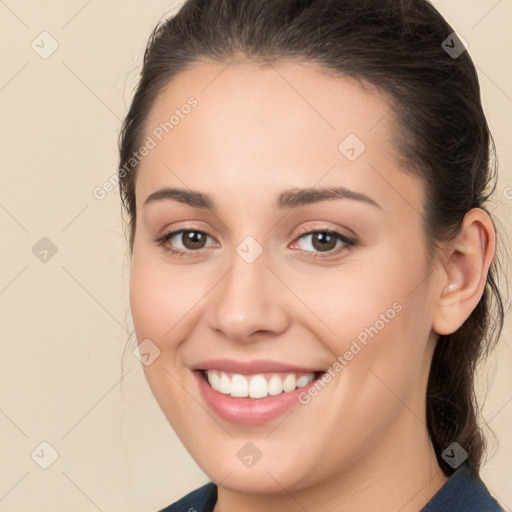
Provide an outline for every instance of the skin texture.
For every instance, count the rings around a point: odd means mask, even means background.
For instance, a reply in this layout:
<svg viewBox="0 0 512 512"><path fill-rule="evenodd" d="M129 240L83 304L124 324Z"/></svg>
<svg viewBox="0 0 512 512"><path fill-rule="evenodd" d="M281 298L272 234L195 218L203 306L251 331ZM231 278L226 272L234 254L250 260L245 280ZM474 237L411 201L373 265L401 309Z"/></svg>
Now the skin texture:
<svg viewBox="0 0 512 512"><path fill-rule="evenodd" d="M202 61L180 75L160 93L146 123L147 135L193 95L199 103L141 162L136 183L137 219L131 270L130 303L138 341L148 338L160 349L160 356L144 369L149 384L163 412L193 458L219 487L217 511L416 511L428 502L446 480L437 463L425 422L425 394L430 363L438 335L456 331L478 303L494 251L494 231L489 217L481 208L469 211L459 238L444 247L434 264L429 263L422 223L424 189L421 181L403 172L391 141L393 117L383 95L350 79L332 77L310 64L281 62L264 67L251 62L219 63ZM289 415L250 428L227 422L210 411L189 368L203 359L226 358L241 360L268 359L310 368L329 368L360 334L398 301L402 308L307 405L297 404ZM288 210L278 210L273 203L285 188L341 186L370 196L380 207L351 199L332 199ZM143 205L148 195L165 186L195 189L211 196L217 209L213 212L166 199ZM170 253L154 241L164 234L182 229L198 230L209 235L199 250L183 244L181 235L172 238L175 248L190 252L182 257ZM297 234L303 228L320 231L334 229L359 241L350 249L334 241L326 253L313 244L313 236ZM352 162L337 147L350 134L356 134L367 149ZM249 265L235 249L249 235L263 248L260 256ZM263 456L251 469L243 466L236 453L251 441Z"/></svg>

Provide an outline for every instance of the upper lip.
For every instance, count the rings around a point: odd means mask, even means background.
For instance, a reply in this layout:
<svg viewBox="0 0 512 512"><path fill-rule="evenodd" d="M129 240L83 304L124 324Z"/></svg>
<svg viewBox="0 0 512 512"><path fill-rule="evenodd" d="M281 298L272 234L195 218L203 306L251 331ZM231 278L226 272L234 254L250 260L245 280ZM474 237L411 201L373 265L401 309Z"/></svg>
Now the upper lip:
<svg viewBox="0 0 512 512"><path fill-rule="evenodd" d="M252 374L280 372L301 373L312 373L323 372L323 369L315 369L296 366L276 361L268 360L238 361L230 359L210 359L199 362L191 367L192 370L215 370L239 374Z"/></svg>

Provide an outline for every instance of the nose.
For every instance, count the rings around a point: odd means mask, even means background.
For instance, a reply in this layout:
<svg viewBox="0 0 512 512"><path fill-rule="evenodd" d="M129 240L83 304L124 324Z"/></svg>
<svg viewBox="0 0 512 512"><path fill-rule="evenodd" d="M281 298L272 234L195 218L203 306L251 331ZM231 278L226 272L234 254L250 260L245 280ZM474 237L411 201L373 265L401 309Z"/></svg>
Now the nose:
<svg viewBox="0 0 512 512"><path fill-rule="evenodd" d="M248 262L236 252L233 256L231 268L212 291L210 299L208 314L208 323L209 327L233 341L240 343L248 343L266 337L271 337L285 331L289 323L289 318L286 309L285 287L267 266L268 262L264 252L254 261Z"/></svg>

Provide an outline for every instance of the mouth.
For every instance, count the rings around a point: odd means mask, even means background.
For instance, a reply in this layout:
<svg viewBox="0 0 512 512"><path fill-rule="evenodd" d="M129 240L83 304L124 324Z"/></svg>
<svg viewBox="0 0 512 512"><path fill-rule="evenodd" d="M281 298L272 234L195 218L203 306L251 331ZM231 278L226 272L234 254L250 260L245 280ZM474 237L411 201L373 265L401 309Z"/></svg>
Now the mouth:
<svg viewBox="0 0 512 512"><path fill-rule="evenodd" d="M297 406L303 407L301 397L311 386L315 386L317 382L326 372L317 368L298 366L275 360L261 360L245 361L229 359L209 359L198 363L190 368L206 406L219 417L232 423L248 426L256 426L278 418Z"/></svg>
<svg viewBox="0 0 512 512"><path fill-rule="evenodd" d="M253 374L243 374L210 369L206 370L197 370L203 380L213 390L233 398L248 398L258 400L274 396L293 392L298 389L303 388L320 378L325 373L324 371L306 372L272 372Z"/></svg>

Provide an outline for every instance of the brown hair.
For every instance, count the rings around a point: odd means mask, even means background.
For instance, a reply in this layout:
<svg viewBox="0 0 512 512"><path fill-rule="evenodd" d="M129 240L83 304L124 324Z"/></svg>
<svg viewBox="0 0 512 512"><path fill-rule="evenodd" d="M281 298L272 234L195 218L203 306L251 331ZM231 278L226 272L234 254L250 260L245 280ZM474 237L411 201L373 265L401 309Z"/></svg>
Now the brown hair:
<svg viewBox="0 0 512 512"><path fill-rule="evenodd" d="M204 58L227 62L240 55L255 62L287 60L316 63L340 76L348 76L376 87L390 98L396 119L395 132L396 144L409 172L421 178L425 186L424 222L430 256L441 242L452 239L460 230L465 213L475 206L484 209L496 185L495 148L481 104L479 83L474 64L450 26L436 9L425 0L187 0L174 16L159 23L151 35L145 52L142 72L119 137L120 168L126 169L126 164L141 145L145 133L147 116L160 91L181 72ZM476 367L498 340L503 326L504 305L497 283L498 258L494 257L481 300L461 327L454 334L440 336L434 353L427 389L427 426L440 466L447 476L455 471L440 455L455 440L468 454L468 463L478 471L485 451L485 439L478 423L478 408L474 387ZM136 164L131 171L119 173L121 200L129 218L129 247L133 250L136 216L135 182L137 168ZM450 48L459 49L460 56L449 52ZM491 305L493 298L497 307L493 316Z"/></svg>

